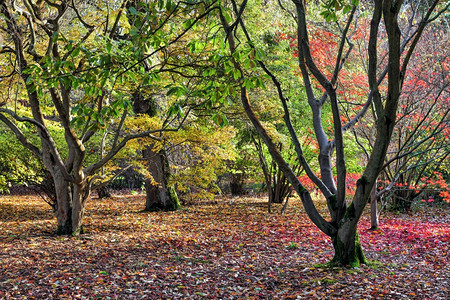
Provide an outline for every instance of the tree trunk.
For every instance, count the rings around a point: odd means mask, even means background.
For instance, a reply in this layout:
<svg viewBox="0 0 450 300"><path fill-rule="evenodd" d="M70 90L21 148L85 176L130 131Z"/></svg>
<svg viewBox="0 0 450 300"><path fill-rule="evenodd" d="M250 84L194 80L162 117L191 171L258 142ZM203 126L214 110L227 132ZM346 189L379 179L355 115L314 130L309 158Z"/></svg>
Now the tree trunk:
<svg viewBox="0 0 450 300"><path fill-rule="evenodd" d="M169 174L169 168L167 158L163 150L154 151L151 146L144 150L143 153L144 158L148 160L148 168L154 180L148 179L145 182L146 194L146 200L145 211L160 211L158 210L167 211L176 210L180 208L180 204L174 186L168 187L167 185L167 181Z"/></svg>
<svg viewBox="0 0 450 300"><path fill-rule="evenodd" d="M55 188L56 198L56 202L55 215L57 219L57 234L72 234L72 203L70 187L69 183L65 181L63 177L58 172L54 172L53 179Z"/></svg>
<svg viewBox="0 0 450 300"><path fill-rule="evenodd" d="M359 236L356 230L356 224L352 225L353 222L347 222L342 225L338 230L337 234L331 238L332 240L335 253L333 259L329 264L339 266L346 266L357 267L361 264L366 264L367 260L364 255L362 247L359 240Z"/></svg>
<svg viewBox="0 0 450 300"><path fill-rule="evenodd" d="M371 192L370 198L371 210L371 226L370 230L374 230L378 229L378 221L377 198L376 193L377 187L376 182Z"/></svg>
<svg viewBox="0 0 450 300"><path fill-rule="evenodd" d="M243 184L243 174L241 173L236 173L231 175L230 190L231 194L234 195L241 195L245 194L245 192Z"/></svg>
<svg viewBox="0 0 450 300"><path fill-rule="evenodd" d="M149 145L143 152L143 158L148 162L148 168L153 180L147 178L145 181L146 196L145 211L164 211L177 210L181 206L174 186L168 187L167 182L170 175L169 163L164 149L160 150L155 150L153 145ZM138 89L132 94L133 112L142 114L146 114L152 117L156 115L156 108L158 105L155 99L149 96L144 95Z"/></svg>
<svg viewBox="0 0 450 300"><path fill-rule="evenodd" d="M84 183L76 185L74 185L64 180L63 176L55 176L53 179L55 184L56 198L56 206L55 215L57 219L57 234L62 235L66 234L71 235L77 235L84 232L82 225L83 215L84 217L85 202L89 194Z"/></svg>
<svg viewBox="0 0 450 300"><path fill-rule="evenodd" d="M82 222L84 214L85 206L85 201L90 193L86 193L86 187L84 183L79 184L75 184L73 187L72 202L73 202L72 213L72 235L77 235L84 232L83 225L82 227Z"/></svg>

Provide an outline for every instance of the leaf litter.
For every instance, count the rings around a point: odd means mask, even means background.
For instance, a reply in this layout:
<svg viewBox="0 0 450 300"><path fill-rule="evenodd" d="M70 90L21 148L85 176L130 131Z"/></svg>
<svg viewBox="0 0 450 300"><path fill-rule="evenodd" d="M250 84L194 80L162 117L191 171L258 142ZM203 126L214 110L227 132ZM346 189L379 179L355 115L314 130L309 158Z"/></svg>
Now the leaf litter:
<svg viewBox="0 0 450 300"><path fill-rule="evenodd" d="M337 299L449 299L449 247L450 237L448 209L444 209L399 215L386 213L382 216L380 230L369 231L370 224L367 211L359 226L360 239L371 265L351 269L329 268L322 266L332 258L333 252L330 240L309 221L298 199L292 198L286 214L268 213L265 199L255 197L221 198L214 202L199 203L174 212L141 212L146 197L139 195L119 195L106 199L91 199L87 206L84 223L87 232L77 237L57 236L53 234L56 224L49 208L36 196L0 196L0 299L266 299L322 299L331 297Z"/></svg>

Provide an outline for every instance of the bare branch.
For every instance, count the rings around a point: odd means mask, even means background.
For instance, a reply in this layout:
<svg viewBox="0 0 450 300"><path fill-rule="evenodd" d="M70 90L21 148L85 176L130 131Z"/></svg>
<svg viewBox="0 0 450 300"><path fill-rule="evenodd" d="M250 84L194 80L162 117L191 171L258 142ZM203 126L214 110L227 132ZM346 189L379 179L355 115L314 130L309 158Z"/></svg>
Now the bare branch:
<svg viewBox="0 0 450 300"><path fill-rule="evenodd" d="M77 8L74 0L72 0L72 7L76 14L78 19L85 27L89 29L89 31L93 30L95 27L95 25L91 25L84 21Z"/></svg>

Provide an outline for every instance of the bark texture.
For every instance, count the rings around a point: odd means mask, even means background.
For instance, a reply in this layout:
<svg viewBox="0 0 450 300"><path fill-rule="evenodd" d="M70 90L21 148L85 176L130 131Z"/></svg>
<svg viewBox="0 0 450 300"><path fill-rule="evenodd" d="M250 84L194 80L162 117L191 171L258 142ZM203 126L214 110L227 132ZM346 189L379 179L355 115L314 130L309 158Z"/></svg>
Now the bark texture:
<svg viewBox="0 0 450 300"><path fill-rule="evenodd" d="M375 230L378 229L379 222L378 217L378 204L376 191L377 189L376 183L373 188L370 196L371 220L371 230Z"/></svg>
<svg viewBox="0 0 450 300"><path fill-rule="evenodd" d="M363 252L362 246L361 246L358 233L353 234L347 232L346 233L344 229L340 229L337 235L332 238L333 245L335 253L330 265L358 267L361 264L367 264L367 260Z"/></svg>
<svg viewBox="0 0 450 300"><path fill-rule="evenodd" d="M147 179L145 182L146 194L146 200L145 211L160 211L158 210L167 211L176 210L180 208L180 203L173 185L169 187L167 183L169 176L169 167L167 158L163 150L154 150L151 146L142 152L144 157L148 162L148 169L152 175L152 179Z"/></svg>

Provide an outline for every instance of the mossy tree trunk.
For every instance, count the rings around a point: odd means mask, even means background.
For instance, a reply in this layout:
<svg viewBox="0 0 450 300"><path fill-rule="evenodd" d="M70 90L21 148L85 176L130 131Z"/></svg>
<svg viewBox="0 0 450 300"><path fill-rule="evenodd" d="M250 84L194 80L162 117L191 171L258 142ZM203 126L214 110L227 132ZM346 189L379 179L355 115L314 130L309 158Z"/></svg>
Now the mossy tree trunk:
<svg viewBox="0 0 450 300"><path fill-rule="evenodd" d="M336 235L332 237L332 241L335 253L330 265L358 267L361 264L366 264L367 260L363 252L362 246L361 246L358 233L356 231L352 226L346 226L344 223L338 230Z"/></svg>
<svg viewBox="0 0 450 300"><path fill-rule="evenodd" d="M148 162L148 169L152 176L152 178L145 181L146 195L145 211L159 211L157 210L168 211L180 209L180 203L175 190L174 186L168 186L168 179L170 175L168 160L164 150L154 150L152 145L142 152L144 157Z"/></svg>

